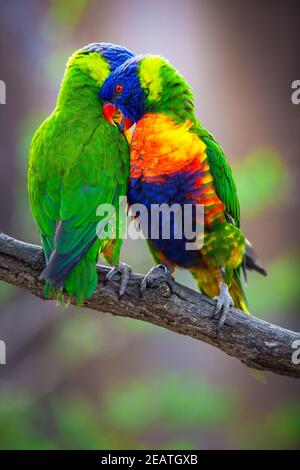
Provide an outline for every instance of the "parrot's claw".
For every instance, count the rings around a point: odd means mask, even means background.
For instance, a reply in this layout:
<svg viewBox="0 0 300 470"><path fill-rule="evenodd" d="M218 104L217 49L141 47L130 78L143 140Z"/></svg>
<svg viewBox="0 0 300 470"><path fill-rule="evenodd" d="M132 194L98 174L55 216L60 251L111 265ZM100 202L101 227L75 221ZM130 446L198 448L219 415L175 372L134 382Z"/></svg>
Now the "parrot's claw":
<svg viewBox="0 0 300 470"><path fill-rule="evenodd" d="M147 288L148 287L152 287L154 282L159 280L162 281L164 280L167 281L169 280L171 275L169 270L164 264L160 264L155 267L152 268L144 277L141 282L140 289L141 295L144 295L143 294Z"/></svg>
<svg viewBox="0 0 300 470"><path fill-rule="evenodd" d="M223 282L220 287L220 295L214 298L217 302L216 308L215 311L215 315L217 315L221 313L220 319L218 325L218 331L222 328L226 320L228 314L230 310L234 305L233 299L232 298L229 293L227 285Z"/></svg>
<svg viewBox="0 0 300 470"><path fill-rule="evenodd" d="M119 264L111 269L106 276L106 281L110 281L116 276L114 275L120 274L121 276L120 286L119 291L119 298L121 298L125 293L132 269L130 266L124 263L119 263Z"/></svg>

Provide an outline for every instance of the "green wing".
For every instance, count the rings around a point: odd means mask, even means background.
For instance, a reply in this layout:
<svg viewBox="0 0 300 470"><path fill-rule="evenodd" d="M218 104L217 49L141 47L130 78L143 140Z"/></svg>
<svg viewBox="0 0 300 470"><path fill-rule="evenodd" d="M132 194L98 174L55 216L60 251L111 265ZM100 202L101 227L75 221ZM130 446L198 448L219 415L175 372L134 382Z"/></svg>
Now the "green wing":
<svg viewBox="0 0 300 470"><path fill-rule="evenodd" d="M65 287L68 292L82 298L93 291L97 280L95 264L99 248L109 243L98 237L97 233L105 231L107 220L96 213L100 204L111 204L114 208L118 207L120 197L126 194L129 169L129 151L127 142L117 129L107 123L101 116L97 121L83 123L78 134L72 127L68 129L65 122L61 124L61 118L53 115L39 129L33 141L30 154L29 175L29 191L32 210L40 230L47 261L47 267L42 276L48 282L56 288ZM76 275L80 283L87 284L81 288L76 281ZM92 286L87 283L86 279L92 279ZM73 269L75 275L67 277Z"/></svg>
<svg viewBox="0 0 300 470"><path fill-rule="evenodd" d="M214 183L217 194L225 205L227 215L230 222L239 227L240 225L240 207L235 183L234 182L231 169L222 149L214 139L214 138L208 131L203 128L197 129L197 133L202 140L206 145L206 152L208 159L211 172L214 179Z"/></svg>
<svg viewBox="0 0 300 470"><path fill-rule="evenodd" d="M28 189L29 197L32 213L37 224L41 237L47 264L54 249L54 238L56 229L56 225L59 219L60 203L60 190L62 182L62 176L58 174L56 176L52 174L47 170L48 166L48 160L46 156L45 147L47 143L47 130L49 126L50 118L44 121L35 134L31 145L29 157L28 180Z"/></svg>

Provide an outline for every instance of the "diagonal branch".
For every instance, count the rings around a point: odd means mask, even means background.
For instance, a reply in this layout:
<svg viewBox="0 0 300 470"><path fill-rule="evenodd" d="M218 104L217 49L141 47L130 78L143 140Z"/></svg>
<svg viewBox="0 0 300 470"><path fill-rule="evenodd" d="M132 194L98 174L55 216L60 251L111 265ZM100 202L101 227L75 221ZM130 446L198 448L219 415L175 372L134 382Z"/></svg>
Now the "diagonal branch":
<svg viewBox="0 0 300 470"><path fill-rule="evenodd" d="M118 301L118 279L106 284L105 277L109 268L104 266L98 266L99 285L94 295L85 301L84 306L100 312L142 320L165 328L206 342L237 358L243 363L250 367L300 379L300 364L295 364L300 355L296 348L300 349L300 334L280 327L246 314L236 309L231 310L222 329L218 333L218 318L214 317L215 301L177 283L171 277L167 282L163 278L155 280L150 289L147 289L142 299L140 292L140 285L143 275L132 273L126 293L122 299ZM0 232L0 280L4 281L24 289L39 297L44 299L44 285L39 276L45 264L43 252L40 247L28 244L14 239Z"/></svg>

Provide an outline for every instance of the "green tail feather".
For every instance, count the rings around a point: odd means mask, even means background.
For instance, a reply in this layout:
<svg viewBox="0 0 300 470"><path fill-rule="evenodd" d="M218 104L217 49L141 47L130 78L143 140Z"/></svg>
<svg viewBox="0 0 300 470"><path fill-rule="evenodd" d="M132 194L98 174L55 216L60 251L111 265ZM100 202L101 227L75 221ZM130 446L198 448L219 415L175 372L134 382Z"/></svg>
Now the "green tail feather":
<svg viewBox="0 0 300 470"><path fill-rule="evenodd" d="M92 296L98 284L98 277L96 267L96 263L98 255L98 247L94 246L81 260L72 270L64 281L64 290L67 295L76 299L76 303L79 307L83 303L86 298ZM67 301L62 290L54 287L46 281L44 289L44 294L46 298L51 298L56 297L57 304L61 305L65 305Z"/></svg>
<svg viewBox="0 0 300 470"><path fill-rule="evenodd" d="M233 274L233 277L230 289L229 290L231 296L234 302L235 307L248 313L249 313L249 310L247 301L245 293L241 282L240 273L240 269L236 269Z"/></svg>
<svg viewBox="0 0 300 470"><path fill-rule="evenodd" d="M80 305L84 302L85 298L92 296L97 287L98 281L98 277L96 267L96 262L98 255L98 251L97 246L90 249L90 250L75 267L66 278L64 286L66 293L76 299L76 304Z"/></svg>

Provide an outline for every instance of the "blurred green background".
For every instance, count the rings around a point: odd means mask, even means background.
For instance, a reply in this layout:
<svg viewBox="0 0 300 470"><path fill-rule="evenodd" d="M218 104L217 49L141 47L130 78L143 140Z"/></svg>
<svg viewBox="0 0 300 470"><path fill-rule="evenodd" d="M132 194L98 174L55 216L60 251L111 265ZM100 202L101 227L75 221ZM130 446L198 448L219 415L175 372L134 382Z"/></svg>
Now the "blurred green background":
<svg viewBox="0 0 300 470"><path fill-rule="evenodd" d="M195 91L197 111L201 122L213 132L226 151L232 165L240 196L243 228L269 271L268 279L255 275L249 275L247 293L251 309L256 315L288 328L299 330L299 151L300 107L291 104L291 82L300 78L297 46L299 39L299 4L290 0L284 3L276 1L250 2L195 0L112 1L92 0L0 0L0 77L7 85L7 105L0 105L0 205L0 229L25 241L39 244L39 237L29 209L26 185L28 148L35 128L52 110L68 56L76 49L88 43L105 41L123 44L137 53L148 52L163 54L184 74ZM18 289L2 283L0 287L0 338L7 343L7 364L0 367L0 449L215 449L300 448L300 423L299 382L266 373L266 383L261 383L238 361L203 343L136 321L102 315L83 309L56 307L54 302L44 302ZM144 243L127 241L121 257L137 271L145 273L153 265ZM179 272L176 278L184 284L195 287L187 272Z"/></svg>

